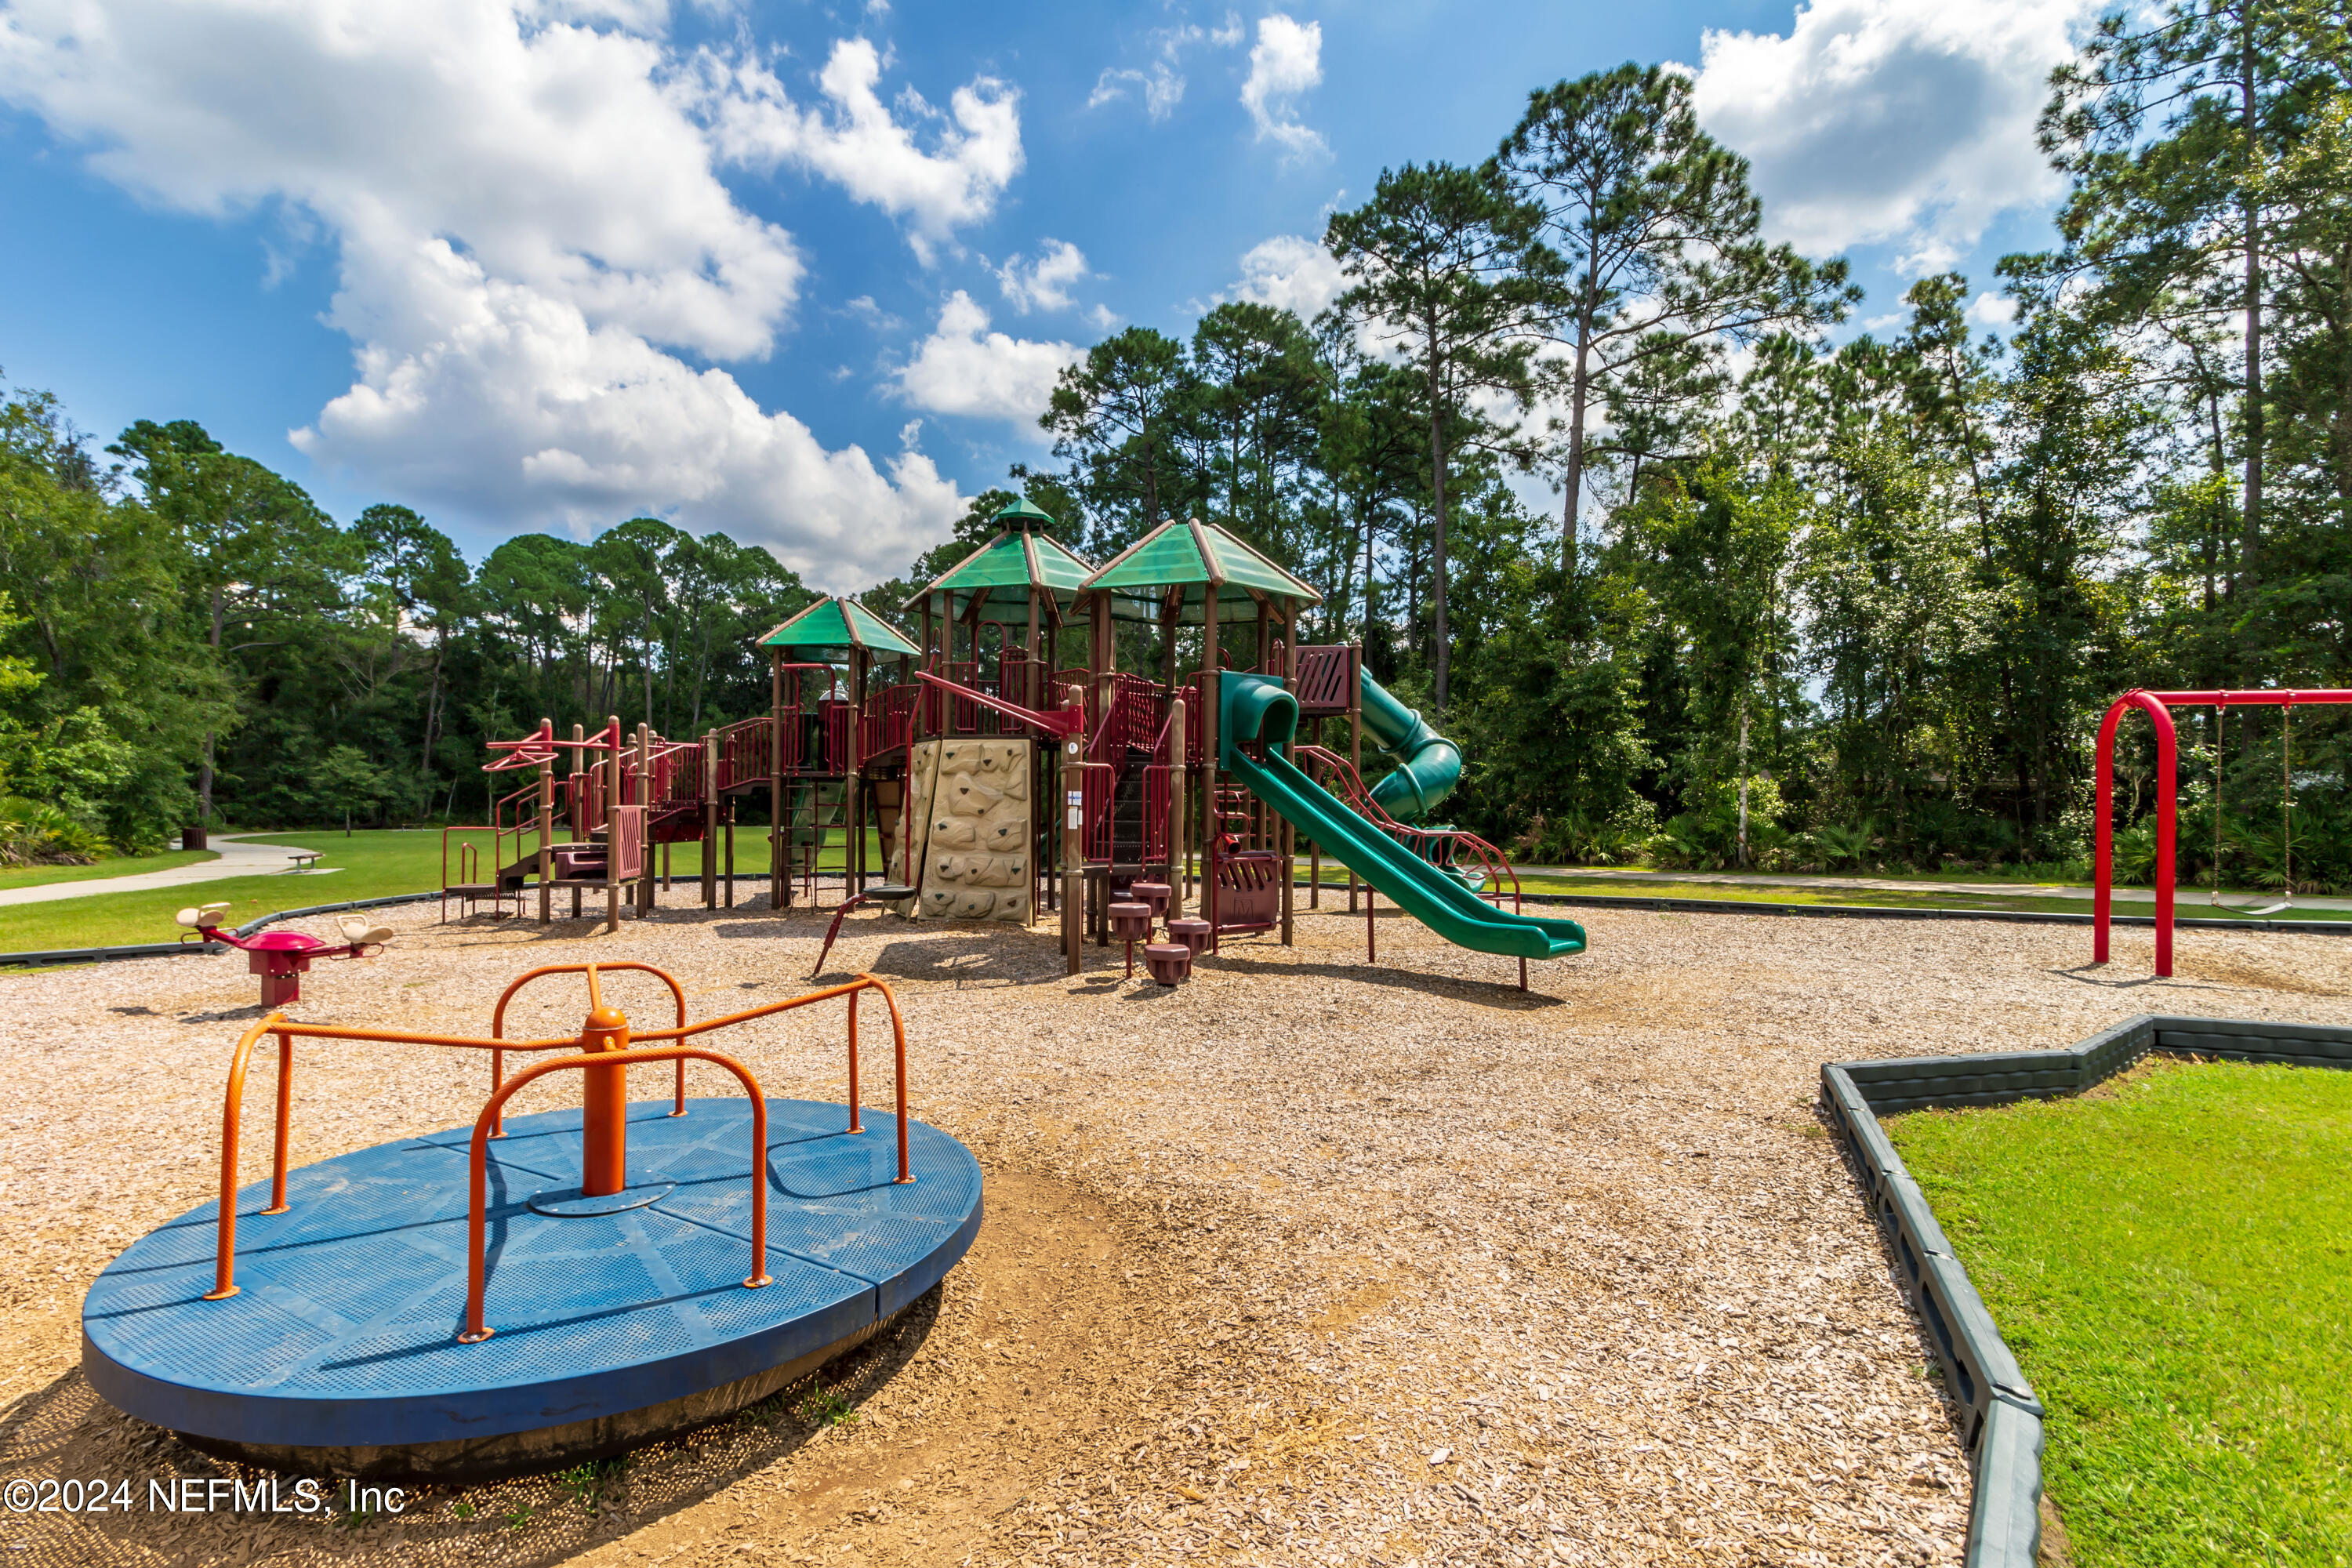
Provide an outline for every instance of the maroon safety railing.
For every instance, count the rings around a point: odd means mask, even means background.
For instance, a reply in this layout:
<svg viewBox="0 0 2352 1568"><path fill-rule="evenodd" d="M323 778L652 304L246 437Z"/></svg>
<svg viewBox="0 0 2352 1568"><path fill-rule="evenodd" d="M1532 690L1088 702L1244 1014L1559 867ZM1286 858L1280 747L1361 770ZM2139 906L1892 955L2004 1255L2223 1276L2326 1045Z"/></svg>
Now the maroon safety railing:
<svg viewBox="0 0 2352 1568"><path fill-rule="evenodd" d="M1302 646L1297 651L1295 672L1291 686L1302 715L1326 716L1346 712L1350 706L1350 683L1354 649L1348 645Z"/></svg>
<svg viewBox="0 0 2352 1568"><path fill-rule="evenodd" d="M1186 714L1186 766L1195 770L1202 765L1203 754L1204 729L1202 720L1202 674L1196 671L1180 689L1180 697Z"/></svg>
<svg viewBox="0 0 2352 1568"><path fill-rule="evenodd" d="M772 718L762 717L738 721L719 731L719 785L722 790L731 790L751 782L763 782L773 775L775 727Z"/></svg>
<svg viewBox="0 0 2352 1568"><path fill-rule="evenodd" d="M859 755L868 759L907 746L913 717L921 696L920 683L910 683L869 693L865 712L861 717Z"/></svg>
<svg viewBox="0 0 2352 1568"><path fill-rule="evenodd" d="M1402 823L1390 815L1364 784L1356 768L1344 757L1320 745L1293 744L1292 754L1320 784L1414 855L1433 867L1461 868L1465 858L1479 873L1478 895L1500 907L1506 882L1514 913L1522 909L1522 892L1516 870L1498 848L1474 833L1457 828L1430 828Z"/></svg>
<svg viewBox="0 0 2352 1568"><path fill-rule="evenodd" d="M1170 860L1168 841L1171 766L1161 762L1144 767L1144 810L1142 858L1147 864Z"/></svg>

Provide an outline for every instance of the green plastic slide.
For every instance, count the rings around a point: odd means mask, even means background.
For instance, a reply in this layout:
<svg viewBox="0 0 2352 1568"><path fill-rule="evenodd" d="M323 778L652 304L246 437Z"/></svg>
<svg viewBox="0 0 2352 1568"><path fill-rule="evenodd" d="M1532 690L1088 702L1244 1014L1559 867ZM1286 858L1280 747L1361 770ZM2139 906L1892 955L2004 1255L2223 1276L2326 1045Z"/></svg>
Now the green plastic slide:
<svg viewBox="0 0 2352 1568"><path fill-rule="evenodd" d="M1395 765L1371 789L1375 802L1399 822L1420 823L1450 795L1459 780L1464 760L1455 743L1435 731L1417 711L1404 706L1367 672L1360 671L1360 710L1364 729Z"/></svg>
<svg viewBox="0 0 2352 1568"><path fill-rule="evenodd" d="M1524 958L1559 958L1584 951L1585 932L1572 921L1515 915L1495 908L1438 868L1432 867L1307 777L1286 758L1298 719L1296 698L1278 682L1261 677L1227 673L1220 677L1219 764L1333 858L1441 937L1473 951ZM1242 743L1265 740L1268 754L1261 761L1241 751Z"/></svg>

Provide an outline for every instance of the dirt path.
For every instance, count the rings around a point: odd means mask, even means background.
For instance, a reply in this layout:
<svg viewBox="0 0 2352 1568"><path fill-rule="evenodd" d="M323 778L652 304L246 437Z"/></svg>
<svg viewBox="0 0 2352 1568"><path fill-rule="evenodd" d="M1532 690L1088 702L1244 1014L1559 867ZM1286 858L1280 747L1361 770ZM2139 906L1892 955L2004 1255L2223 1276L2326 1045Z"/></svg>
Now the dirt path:
<svg viewBox="0 0 2352 1568"><path fill-rule="evenodd" d="M1509 963L1443 946L1403 919L1382 920L1381 968L1363 964L1360 920L1307 916L1296 949L1237 944L1172 994L1120 980L1115 949L1067 981L1047 934L852 918L831 967L888 978L907 1005L916 1114L965 1140L987 1171L987 1219L975 1249L936 1295L815 1384L605 1472L426 1495L395 1521L208 1516L0 1517L14 1564L403 1561L498 1563L1171 1562L1906 1563L1957 1560L1967 1473L1924 1349L1812 1096L1823 1058L2063 1044L2137 1010L2343 1021L2352 947L2325 936L2184 939L2181 979L2146 984L2146 939L2125 934L2113 973L2083 969L2080 933L2026 926L1606 913L1591 920L1592 952L1538 971L1523 996ZM7 1477L226 1475L228 1471L100 1404L76 1371L80 1293L122 1244L201 1199L212 1182L222 1072L256 985L234 956L0 978L13 1103L0 1195L17 1237L0 1303L0 1471ZM698 1016L803 990L823 920L678 908L605 941L582 926L430 925L431 910L392 911L404 935L383 959L315 971L306 1016L478 1030L503 983L533 963L625 955L672 968ZM472 1119L483 1084L423 1050L342 1056L316 1050L298 1068L298 1161ZM799 1016L740 1047L772 1094L839 1098L838 1026ZM569 997L542 1022L573 1026Z"/></svg>

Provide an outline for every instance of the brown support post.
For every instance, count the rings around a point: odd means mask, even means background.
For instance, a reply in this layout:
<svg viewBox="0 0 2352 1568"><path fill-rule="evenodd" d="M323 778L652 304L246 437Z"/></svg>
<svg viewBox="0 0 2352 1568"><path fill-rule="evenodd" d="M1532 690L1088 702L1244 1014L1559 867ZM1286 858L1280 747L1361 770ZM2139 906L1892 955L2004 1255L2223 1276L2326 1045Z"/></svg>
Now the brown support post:
<svg viewBox="0 0 2352 1568"><path fill-rule="evenodd" d="M605 754L604 786L605 797L605 886L606 904L605 931L608 935L618 932L621 891L618 850L618 811L623 804L621 732L617 715L610 715L605 731L612 739L611 748Z"/></svg>
<svg viewBox="0 0 2352 1568"><path fill-rule="evenodd" d="M1216 875L1218 840L1220 836L1219 804L1219 703L1221 678L1219 667L1217 584L1206 585L1203 595L1204 625L1201 714L1203 760L1203 802L1202 858L1202 908L1212 927L1210 952L1220 951L1216 931L1219 916Z"/></svg>
<svg viewBox="0 0 2352 1568"><path fill-rule="evenodd" d="M872 654L859 647L852 653L851 707L847 727L847 752L845 787L844 902L861 892L864 885L864 795L862 786L862 724Z"/></svg>
<svg viewBox="0 0 2352 1568"><path fill-rule="evenodd" d="M1115 689L1116 654L1108 594L1096 594L1089 604L1090 658L1096 693L1096 720L1097 730L1108 722ZM1108 854L1102 877L1098 881L1089 874L1086 879L1087 925L1097 945L1108 944L1108 909L1111 861ZM1111 811L1110 797L1116 791L1105 790L1105 811Z"/></svg>
<svg viewBox="0 0 2352 1568"><path fill-rule="evenodd" d="M1280 900L1281 945L1293 946L1294 927L1296 827L1286 817L1279 817L1278 847L1283 858ZM1286 601L1283 618L1284 644L1283 668L1279 672L1294 693L1296 687L1297 651L1295 645L1295 609Z"/></svg>
<svg viewBox="0 0 2352 1568"><path fill-rule="evenodd" d="M1176 642L1181 615L1181 603L1172 595L1163 604L1160 622L1163 643L1163 682L1169 689L1171 700L1175 700L1178 687L1179 668Z"/></svg>
<svg viewBox="0 0 2352 1568"><path fill-rule="evenodd" d="M718 836L719 801L717 777L719 753L716 730L707 731L703 742L704 797L704 831L700 852L703 908L715 910L719 849Z"/></svg>
<svg viewBox="0 0 2352 1568"><path fill-rule="evenodd" d="M1185 873L1187 869L1185 794L1187 775L1184 761L1186 747L1186 716L1181 702L1172 703L1169 722L1171 748L1169 816L1166 828L1170 864L1168 877L1171 897L1167 919L1182 918L1185 900Z"/></svg>
<svg viewBox="0 0 2352 1568"><path fill-rule="evenodd" d="M1362 647L1360 643L1349 646L1349 676L1347 686L1348 717L1349 731L1349 763L1360 783L1361 705L1360 689ZM1358 910L1359 885L1356 870L1351 867L1349 872L1349 912L1352 915Z"/></svg>
<svg viewBox="0 0 2352 1568"><path fill-rule="evenodd" d="M723 907L731 910L734 906L736 859L735 809L730 801L726 812L724 826L725 845L725 889L723 896Z"/></svg>
<svg viewBox="0 0 2352 1568"><path fill-rule="evenodd" d="M636 770L638 805L641 811L641 873L635 897L640 919L648 917L656 905L656 853L650 836L655 785L652 753L654 732L648 721L638 727Z"/></svg>
<svg viewBox="0 0 2352 1568"><path fill-rule="evenodd" d="M788 904L785 836L782 819L783 781L782 650L773 649L772 663L771 847L771 910L782 910Z"/></svg>
<svg viewBox="0 0 2352 1568"><path fill-rule="evenodd" d="M585 762L586 753L580 743L586 738L583 725L575 722L572 729L572 775L575 779L587 772ZM570 826L571 842L580 843L584 836L580 816L580 803L585 795L585 785L575 785L568 793L574 812ZM571 918L577 920L582 917L582 889L575 886L571 889Z"/></svg>
<svg viewBox="0 0 2352 1568"><path fill-rule="evenodd" d="M540 764L539 816L540 819L538 864L539 900L539 919L542 924L551 921L551 889L549 885L552 860L551 846L553 827L553 760L551 756ZM543 718L542 728L551 735L553 731L551 721Z"/></svg>
<svg viewBox="0 0 2352 1568"><path fill-rule="evenodd" d="M1061 885L1059 897L1062 942L1067 975L1076 975L1081 970L1081 909L1077 884L1082 875L1080 831L1083 809L1072 783L1081 775L1075 766L1057 765L1055 772L1060 805L1056 814L1061 837ZM1082 749L1076 737L1065 738L1057 755L1063 764L1076 763ZM1074 700L1067 706L1081 706Z"/></svg>
<svg viewBox="0 0 2352 1568"><path fill-rule="evenodd" d="M1039 647L1040 617L1038 586L1032 581L1027 593L1027 640L1020 704L1034 710L1043 710L1044 693L1034 686L1042 679L1037 667L1042 662Z"/></svg>

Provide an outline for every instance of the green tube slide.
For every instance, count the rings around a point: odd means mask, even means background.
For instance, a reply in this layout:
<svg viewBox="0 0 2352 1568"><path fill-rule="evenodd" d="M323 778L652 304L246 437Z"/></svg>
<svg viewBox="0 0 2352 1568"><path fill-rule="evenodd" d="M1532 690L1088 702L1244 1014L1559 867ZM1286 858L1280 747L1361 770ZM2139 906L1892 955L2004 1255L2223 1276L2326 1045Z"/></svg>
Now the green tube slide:
<svg viewBox="0 0 2352 1568"><path fill-rule="evenodd" d="M1229 672L1220 677L1219 765L1333 858L1443 938L1474 951L1525 958L1559 958L1584 951L1585 932L1574 921L1511 915L1485 901L1444 871L1430 866L1348 805L1321 788L1288 760L1297 721L1297 699L1276 680ZM1239 748L1254 739L1267 743L1264 760L1252 758Z"/></svg>
<svg viewBox="0 0 2352 1568"><path fill-rule="evenodd" d="M1398 822L1421 823L1448 796L1459 782L1464 762L1457 745L1431 728L1417 711L1406 707L1366 672L1360 672L1360 702L1362 723L1381 750L1397 764L1371 788L1372 798Z"/></svg>

